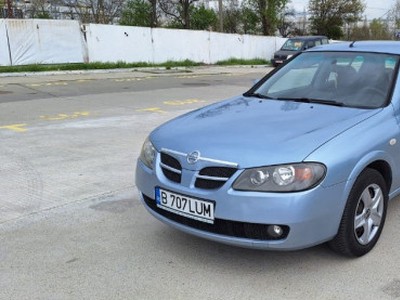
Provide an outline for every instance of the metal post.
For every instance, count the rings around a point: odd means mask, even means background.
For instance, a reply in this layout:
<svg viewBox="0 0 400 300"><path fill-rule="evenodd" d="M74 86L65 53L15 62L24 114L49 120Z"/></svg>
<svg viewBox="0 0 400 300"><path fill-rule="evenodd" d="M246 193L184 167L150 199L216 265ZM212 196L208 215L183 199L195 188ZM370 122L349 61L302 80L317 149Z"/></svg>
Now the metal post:
<svg viewBox="0 0 400 300"><path fill-rule="evenodd" d="M7 0L7 4L8 18L10 18L11 20L12 16L11 3L11 0Z"/></svg>

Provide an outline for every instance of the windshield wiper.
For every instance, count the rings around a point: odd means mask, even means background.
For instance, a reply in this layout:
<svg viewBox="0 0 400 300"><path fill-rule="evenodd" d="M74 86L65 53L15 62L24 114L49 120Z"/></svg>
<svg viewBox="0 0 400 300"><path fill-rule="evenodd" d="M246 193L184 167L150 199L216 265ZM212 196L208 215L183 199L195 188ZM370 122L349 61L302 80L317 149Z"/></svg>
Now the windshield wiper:
<svg viewBox="0 0 400 300"><path fill-rule="evenodd" d="M263 99L277 99L260 93L247 93L249 92L242 94L247 97L253 97Z"/></svg>
<svg viewBox="0 0 400 300"><path fill-rule="evenodd" d="M337 106L344 106L344 103L332 100L320 99L316 99L304 97L300 98L279 98L279 99L292 101L306 103L310 103L321 104Z"/></svg>

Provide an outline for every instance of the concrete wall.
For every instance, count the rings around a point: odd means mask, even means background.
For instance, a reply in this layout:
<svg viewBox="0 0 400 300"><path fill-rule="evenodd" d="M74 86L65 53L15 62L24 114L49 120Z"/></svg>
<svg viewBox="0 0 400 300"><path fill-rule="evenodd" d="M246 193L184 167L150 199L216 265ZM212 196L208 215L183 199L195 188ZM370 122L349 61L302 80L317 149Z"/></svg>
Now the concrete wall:
<svg viewBox="0 0 400 300"><path fill-rule="evenodd" d="M61 63L96 62L119 62L117 61L160 63L168 61L179 61L187 59L208 64L231 58L247 59L258 58L270 59L272 54L283 44L286 39L274 37L256 36L232 34L223 34L214 32L155 28L90 24L81 27L77 21L28 19L23 20L13 19L0 19L0 65L53 64Z"/></svg>

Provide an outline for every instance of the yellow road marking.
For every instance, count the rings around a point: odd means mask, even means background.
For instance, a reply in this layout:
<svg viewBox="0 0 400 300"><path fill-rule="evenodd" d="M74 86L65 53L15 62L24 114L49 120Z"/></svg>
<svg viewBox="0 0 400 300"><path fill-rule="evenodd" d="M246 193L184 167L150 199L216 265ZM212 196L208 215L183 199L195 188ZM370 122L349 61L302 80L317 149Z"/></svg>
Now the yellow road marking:
<svg viewBox="0 0 400 300"><path fill-rule="evenodd" d="M186 100L182 100L164 101L163 103L164 105L179 106L187 105L197 103L202 103L207 102L204 100L192 99L188 99ZM155 112L164 114L168 112L159 107L154 107L150 108L138 109L134 110L137 112Z"/></svg>
<svg viewBox="0 0 400 300"><path fill-rule="evenodd" d="M72 115L62 114L58 114L58 115L54 117L44 116L45 115L40 116L41 119L45 119L51 121L56 121L66 119L74 119L80 116L87 116L92 115L88 112L76 112Z"/></svg>
<svg viewBox="0 0 400 300"><path fill-rule="evenodd" d="M49 82L47 83L41 83L27 84L28 87L34 87L51 86L66 86L69 84L66 82Z"/></svg>
<svg viewBox="0 0 400 300"><path fill-rule="evenodd" d="M227 74L222 74L222 76L241 76L251 74L249 73L231 73Z"/></svg>
<svg viewBox="0 0 400 300"><path fill-rule="evenodd" d="M163 103L166 105L178 106L183 105L198 103L203 103L207 101L203 100L193 99L188 99L186 100L182 100L184 101L179 100L169 101L164 101Z"/></svg>
<svg viewBox="0 0 400 300"><path fill-rule="evenodd" d="M136 109L137 112L153 112L164 113L162 114L166 113L167 113L167 112L158 107L154 107L154 108Z"/></svg>
<svg viewBox="0 0 400 300"><path fill-rule="evenodd" d="M66 82L48 82L46 83L37 83L27 84L28 87L35 87L52 86L66 86L70 83ZM75 82L80 83L84 83L94 81L90 79L80 79L75 81Z"/></svg>
<svg viewBox="0 0 400 300"><path fill-rule="evenodd" d="M23 124L17 124L2 126L0 126L0 129L7 129L16 131L20 132L24 132L28 130L24 128L21 128L28 125L25 123Z"/></svg>

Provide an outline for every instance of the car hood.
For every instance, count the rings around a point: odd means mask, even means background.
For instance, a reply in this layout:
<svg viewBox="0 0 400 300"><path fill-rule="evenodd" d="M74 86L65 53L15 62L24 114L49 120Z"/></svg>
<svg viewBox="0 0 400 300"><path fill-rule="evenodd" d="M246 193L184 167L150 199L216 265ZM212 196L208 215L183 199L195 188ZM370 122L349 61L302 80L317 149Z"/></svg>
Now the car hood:
<svg viewBox="0 0 400 300"><path fill-rule="evenodd" d="M280 50L276 52L275 51L274 56L279 57L287 57L289 55L293 55L301 51L301 50Z"/></svg>
<svg viewBox="0 0 400 300"><path fill-rule="evenodd" d="M300 103L291 101L265 100L240 96L189 113L166 123L152 132L151 139L157 150L168 149L183 153L190 153L196 150L200 152L202 157L237 163L240 168L245 168L285 163L301 162L312 152L323 144L354 125L377 113L377 110L340 107L318 104Z"/></svg>

